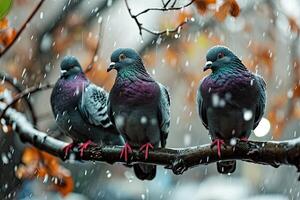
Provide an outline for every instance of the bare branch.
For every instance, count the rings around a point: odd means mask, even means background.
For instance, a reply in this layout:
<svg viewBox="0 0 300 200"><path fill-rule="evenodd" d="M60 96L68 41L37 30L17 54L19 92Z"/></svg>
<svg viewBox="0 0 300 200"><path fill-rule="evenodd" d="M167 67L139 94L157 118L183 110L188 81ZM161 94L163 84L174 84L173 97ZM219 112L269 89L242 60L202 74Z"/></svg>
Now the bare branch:
<svg viewBox="0 0 300 200"><path fill-rule="evenodd" d="M157 31L153 31L149 29L144 27L140 21L138 19L139 16L146 13L150 11L163 11L161 12L176 10L180 10L191 5L195 0L192 0L188 3L182 6L178 7L174 7L177 1L175 0L171 7L167 7L167 6L170 2L170 0L164 4L163 2L163 8L150 8L146 9L135 15L132 12L130 6L129 8L128 0L125 0L125 3L130 16L136 23L139 29L139 33L142 37L142 32L143 30L154 35L162 35L166 34L173 33L177 32L182 26L188 22L187 20L181 23L175 28L171 30Z"/></svg>
<svg viewBox="0 0 300 200"><path fill-rule="evenodd" d="M142 27L142 31L143 30L154 35L162 35L167 34L167 35L171 33L173 33L180 32L180 28L181 29L183 25L187 23L185 20L184 22L180 23L176 28L169 30L169 29L162 31L152 31L146 28Z"/></svg>
<svg viewBox="0 0 300 200"><path fill-rule="evenodd" d="M165 8L150 8L146 9L135 15L133 16L137 17L141 15L150 11L165 11L180 10L191 5L195 0L191 0L190 2L180 7L174 7L176 2L175 0L171 7ZM126 0L125 0L126 2L128 1ZM128 3L127 4L128 6Z"/></svg>
<svg viewBox="0 0 300 200"><path fill-rule="evenodd" d="M4 115L8 108L9 108L22 98L31 94L33 94L39 91L49 89L54 87L54 84L46 84L44 85L40 85L37 87L35 86L27 89L19 93L18 94L12 101L11 103L7 104L7 105L3 110L0 116L0 119L3 118Z"/></svg>
<svg viewBox="0 0 300 200"><path fill-rule="evenodd" d="M159 148L154 150L150 150L148 159L145 160L143 153L136 149L134 149L127 164L142 163L148 163L165 166L165 168L170 169L176 174L180 174L189 169L201 165L205 165L222 160L239 160L278 167L281 165L294 165L299 171L300 167L300 137L289 141L274 142L238 141L235 146L231 146L227 145L222 148L222 152L221 159L218 155L216 148L211 148L209 144L193 147L173 149L165 149ZM9 108L3 117L12 124L16 131L24 142L28 142L41 150L45 151L63 159L64 159L64 153L63 148L68 144L49 136L45 133L35 129L31 123L26 118L23 114L11 108ZM106 162L112 164L117 162L120 163L126 163L120 156L120 154L122 147L118 146L91 146L85 150L83 156L80 158L79 151L75 149L71 154L73 159L81 160ZM7 107L4 103L0 103L0 111Z"/></svg>
<svg viewBox="0 0 300 200"><path fill-rule="evenodd" d="M1 57L9 50L19 37L21 34L25 29L27 25L34 16L39 9L41 7L45 0L41 0L35 8L27 19L21 27L19 31L18 31L13 39L9 44L9 45L5 47L5 49L1 52L0 53L0 57Z"/></svg>
<svg viewBox="0 0 300 200"><path fill-rule="evenodd" d="M13 87L16 92L21 93L24 89L22 85L20 84L13 78L7 75L2 72L0 72L0 79L2 79L2 84L7 83ZM25 103L30 112L32 121L35 126L37 122L37 118L32 105L30 101L27 99L25 99Z"/></svg>

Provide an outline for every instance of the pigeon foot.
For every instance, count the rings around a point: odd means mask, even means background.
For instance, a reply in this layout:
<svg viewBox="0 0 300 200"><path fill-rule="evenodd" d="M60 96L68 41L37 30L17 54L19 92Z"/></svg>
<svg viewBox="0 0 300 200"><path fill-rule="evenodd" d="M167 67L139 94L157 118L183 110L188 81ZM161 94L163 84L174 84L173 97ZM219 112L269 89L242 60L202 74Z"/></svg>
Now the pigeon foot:
<svg viewBox="0 0 300 200"><path fill-rule="evenodd" d="M65 152L64 158L68 158L66 157L68 156L70 152L73 148L75 145L74 143L71 143L67 145L63 148L64 154Z"/></svg>
<svg viewBox="0 0 300 200"><path fill-rule="evenodd" d="M139 150L142 151L146 150L145 151L145 159L148 159L149 152L149 148L153 149L154 148L152 144L148 142L148 143L145 144L141 146Z"/></svg>
<svg viewBox="0 0 300 200"><path fill-rule="evenodd" d="M87 142L80 144L79 149L81 158L83 155L84 150L88 148L88 146L93 145L97 145L90 140L87 141Z"/></svg>
<svg viewBox="0 0 300 200"><path fill-rule="evenodd" d="M220 139L216 138L218 139L214 139L211 145L211 147L215 146L216 144L217 148L218 156L221 157L221 147L224 143L225 144L224 140Z"/></svg>
<svg viewBox="0 0 300 200"><path fill-rule="evenodd" d="M241 136L240 141L247 142L248 142L248 138L246 137L242 137Z"/></svg>
<svg viewBox="0 0 300 200"><path fill-rule="evenodd" d="M131 153L132 153L132 150L129 144L128 145L127 141L122 149L120 156L121 159L123 156L126 162L128 161L128 152Z"/></svg>

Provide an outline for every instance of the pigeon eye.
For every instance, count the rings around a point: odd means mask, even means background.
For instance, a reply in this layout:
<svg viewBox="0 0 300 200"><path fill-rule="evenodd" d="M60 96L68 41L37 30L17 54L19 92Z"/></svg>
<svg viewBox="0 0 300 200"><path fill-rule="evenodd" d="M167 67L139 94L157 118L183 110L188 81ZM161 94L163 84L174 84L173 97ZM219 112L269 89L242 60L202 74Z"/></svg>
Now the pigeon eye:
<svg viewBox="0 0 300 200"><path fill-rule="evenodd" d="M121 61L125 59L127 57L123 54L120 54L119 59Z"/></svg>
<svg viewBox="0 0 300 200"><path fill-rule="evenodd" d="M219 59L223 58L224 56L224 54L222 52L218 54L217 57Z"/></svg>

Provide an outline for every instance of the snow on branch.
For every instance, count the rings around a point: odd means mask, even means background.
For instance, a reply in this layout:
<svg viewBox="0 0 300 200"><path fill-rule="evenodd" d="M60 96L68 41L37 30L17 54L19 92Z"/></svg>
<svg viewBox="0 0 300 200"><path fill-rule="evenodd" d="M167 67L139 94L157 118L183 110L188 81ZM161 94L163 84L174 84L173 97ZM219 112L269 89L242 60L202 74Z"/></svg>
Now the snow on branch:
<svg viewBox="0 0 300 200"><path fill-rule="evenodd" d="M209 144L192 147L171 149L165 148L167 149L158 148L160 149L150 150L148 159L145 161L144 154L135 148L129 158L128 164L139 163L148 163L165 166L165 168L170 169L176 174L180 174L189 169L201 165L205 165L222 160L241 160L259 164L270 165L274 167L278 167L281 165L294 165L300 172L300 138L296 138L288 141L272 142L273 141L264 142L250 141L246 142L238 140L235 146L226 145L222 147L222 153L221 158L218 157L217 148L212 148ZM9 107L4 115L4 119L10 123L17 134L19 135L23 142L28 142L39 149L61 158L63 160L65 160L63 148L67 145L67 143L54 138L39 130L35 129L33 125L26 119L25 115ZM70 158L78 160L106 162L112 164L117 162L120 163L126 163L123 159L120 158L121 146L91 146L85 150L81 158L78 150L74 149L69 157ZM6 107L6 103L0 103L0 110L2 111Z"/></svg>

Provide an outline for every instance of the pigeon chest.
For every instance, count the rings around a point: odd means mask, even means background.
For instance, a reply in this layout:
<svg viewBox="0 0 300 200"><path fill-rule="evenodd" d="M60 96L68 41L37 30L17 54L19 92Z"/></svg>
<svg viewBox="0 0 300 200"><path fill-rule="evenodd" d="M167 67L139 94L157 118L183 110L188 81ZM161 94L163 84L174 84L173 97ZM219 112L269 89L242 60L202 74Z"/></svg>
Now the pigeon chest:
<svg viewBox="0 0 300 200"><path fill-rule="evenodd" d="M85 84L84 82L80 82L64 80L63 79L58 81L53 90L52 96L51 97L51 101L53 109L55 115L59 114L75 112L78 108L77 107L80 100L83 89Z"/></svg>
<svg viewBox="0 0 300 200"><path fill-rule="evenodd" d="M157 91L157 87L155 83L156 82L147 82L137 81L133 82L127 81L120 85L119 85L115 88L114 97L113 99L115 99L117 104L121 105L134 106L151 104L157 100L158 96Z"/></svg>
<svg viewBox="0 0 300 200"><path fill-rule="evenodd" d="M227 108L231 109L235 108L239 109L252 107L252 106L256 101L258 93L257 88L254 83L255 80L250 76L239 75L233 74L235 75L227 76L221 75L217 78L213 78L207 77L203 82L201 89L204 99L209 107L220 108Z"/></svg>

